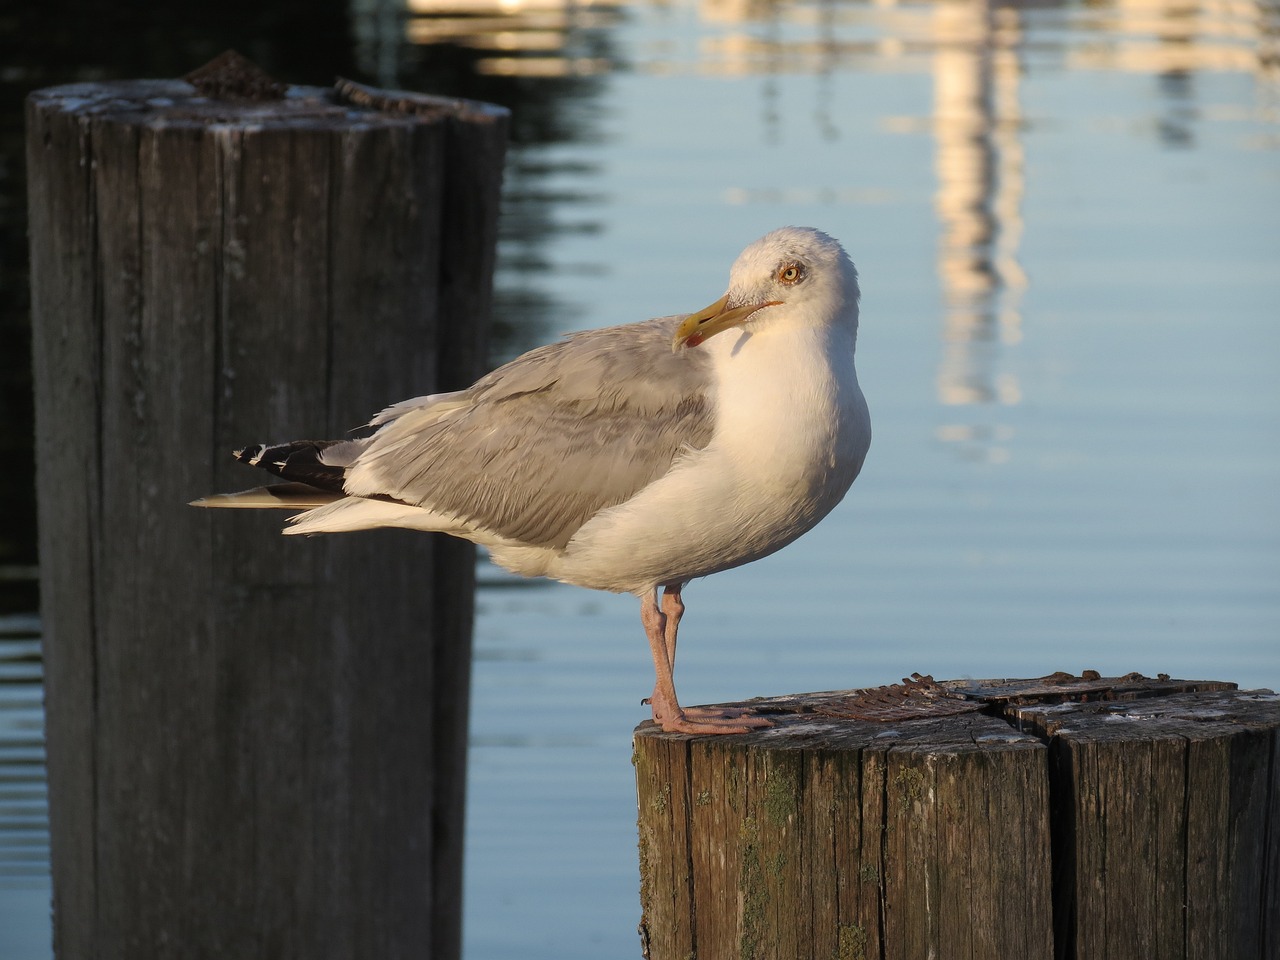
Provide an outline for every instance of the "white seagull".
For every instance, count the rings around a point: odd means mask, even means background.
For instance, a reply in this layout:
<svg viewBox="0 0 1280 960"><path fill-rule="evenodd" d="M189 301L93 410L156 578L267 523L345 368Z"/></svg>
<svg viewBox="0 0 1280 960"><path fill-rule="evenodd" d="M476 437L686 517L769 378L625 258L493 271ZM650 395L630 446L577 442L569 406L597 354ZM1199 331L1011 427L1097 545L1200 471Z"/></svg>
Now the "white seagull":
<svg viewBox="0 0 1280 960"><path fill-rule="evenodd" d="M638 596L656 673L651 713L664 730L695 734L740 733L769 723L737 709L681 708L672 679L683 588L688 581L763 558L807 532L839 503L862 467L871 438L870 415L854 369L859 293L856 269L838 242L816 229L788 227L773 231L747 247L734 262L726 295L698 313L576 333L520 356L461 391L416 398L389 406L370 421L377 431L361 439L258 445L235 453L238 460L269 470L287 482L196 501L199 506L300 509L285 534L320 534L390 526L442 532L482 544L496 563L518 574Z"/></svg>

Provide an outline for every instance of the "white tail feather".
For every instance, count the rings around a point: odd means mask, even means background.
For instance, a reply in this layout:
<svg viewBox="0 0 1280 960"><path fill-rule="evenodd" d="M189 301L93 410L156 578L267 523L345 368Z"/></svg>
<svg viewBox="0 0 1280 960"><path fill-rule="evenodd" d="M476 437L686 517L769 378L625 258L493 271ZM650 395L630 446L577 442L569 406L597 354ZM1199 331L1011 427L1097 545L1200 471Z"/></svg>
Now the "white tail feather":
<svg viewBox="0 0 1280 960"><path fill-rule="evenodd" d="M385 527L396 527L435 532L455 532L460 528L455 520L409 504L355 497L347 497L288 519L291 525L282 532L290 535L344 532Z"/></svg>

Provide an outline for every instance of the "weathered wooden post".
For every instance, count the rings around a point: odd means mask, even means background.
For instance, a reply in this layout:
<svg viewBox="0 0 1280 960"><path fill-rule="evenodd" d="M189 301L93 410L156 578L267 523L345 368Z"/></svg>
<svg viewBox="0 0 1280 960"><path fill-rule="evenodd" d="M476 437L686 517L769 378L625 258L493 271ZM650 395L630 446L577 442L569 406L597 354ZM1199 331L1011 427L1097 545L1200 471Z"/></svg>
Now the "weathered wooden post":
<svg viewBox="0 0 1280 960"><path fill-rule="evenodd" d="M469 549L397 532L302 542L278 535L282 515L212 514L185 505L197 495L257 483L228 459L232 447L283 436L339 436L390 401L452 387L481 373L507 116L500 107L360 89L279 88L239 63L183 81L143 81L58 87L30 95L27 114L38 470L55 942L59 957L449 957L459 954L462 824L473 558Z"/></svg>
<svg viewBox="0 0 1280 960"><path fill-rule="evenodd" d="M1119 957L1255 959L1280 958L1280 697L1268 691L1213 690L1196 684L1193 689L1120 702L1006 703L1001 710L1010 720L1036 732L1048 742L1055 831L1055 914L1061 958Z"/></svg>
<svg viewBox="0 0 1280 960"><path fill-rule="evenodd" d="M655 960L949 958L1094 960L1098 958L1204 958L1264 960L1280 954L1280 697L1220 683L1056 675L1040 681L918 682L884 692L851 691L750 702L777 717L777 727L740 737L687 737L642 724L635 737L645 955Z"/></svg>

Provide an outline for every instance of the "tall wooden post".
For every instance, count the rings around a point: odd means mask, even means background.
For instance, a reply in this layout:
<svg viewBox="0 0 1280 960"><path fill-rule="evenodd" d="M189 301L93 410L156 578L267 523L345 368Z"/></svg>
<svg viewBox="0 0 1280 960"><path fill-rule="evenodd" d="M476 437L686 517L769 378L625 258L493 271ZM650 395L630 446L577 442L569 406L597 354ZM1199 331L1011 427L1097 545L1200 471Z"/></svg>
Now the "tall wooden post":
<svg viewBox="0 0 1280 960"><path fill-rule="evenodd" d="M27 109L34 356L55 943L59 957L453 958L459 955L462 821L473 565L472 552L403 531L310 539L280 537L281 513L191 510L189 499L260 482L228 457L234 447L288 437L340 437L389 402L454 386L482 372L507 112L497 107L359 89L288 88L278 100L210 99L183 81L142 81L60 87L32 94Z"/></svg>
<svg viewBox="0 0 1280 960"><path fill-rule="evenodd" d="M881 691L816 694L743 703L777 718L776 727L738 737L687 737L642 724L635 736L644 953L651 960L928 958L1054 960L1157 957L1173 960L1270 960L1280 953L1280 698L1268 691L1240 692L1228 683L1057 676L1037 681L929 681Z"/></svg>

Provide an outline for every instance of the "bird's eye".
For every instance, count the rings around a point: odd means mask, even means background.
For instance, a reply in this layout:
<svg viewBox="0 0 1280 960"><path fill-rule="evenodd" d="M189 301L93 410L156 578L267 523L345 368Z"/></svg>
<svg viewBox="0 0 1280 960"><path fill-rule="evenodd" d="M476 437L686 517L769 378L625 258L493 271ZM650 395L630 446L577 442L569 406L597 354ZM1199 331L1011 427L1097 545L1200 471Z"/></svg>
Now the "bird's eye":
<svg viewBox="0 0 1280 960"><path fill-rule="evenodd" d="M787 284L794 284L800 281L804 276L803 268L799 265L794 263L783 266L778 273L778 280Z"/></svg>

